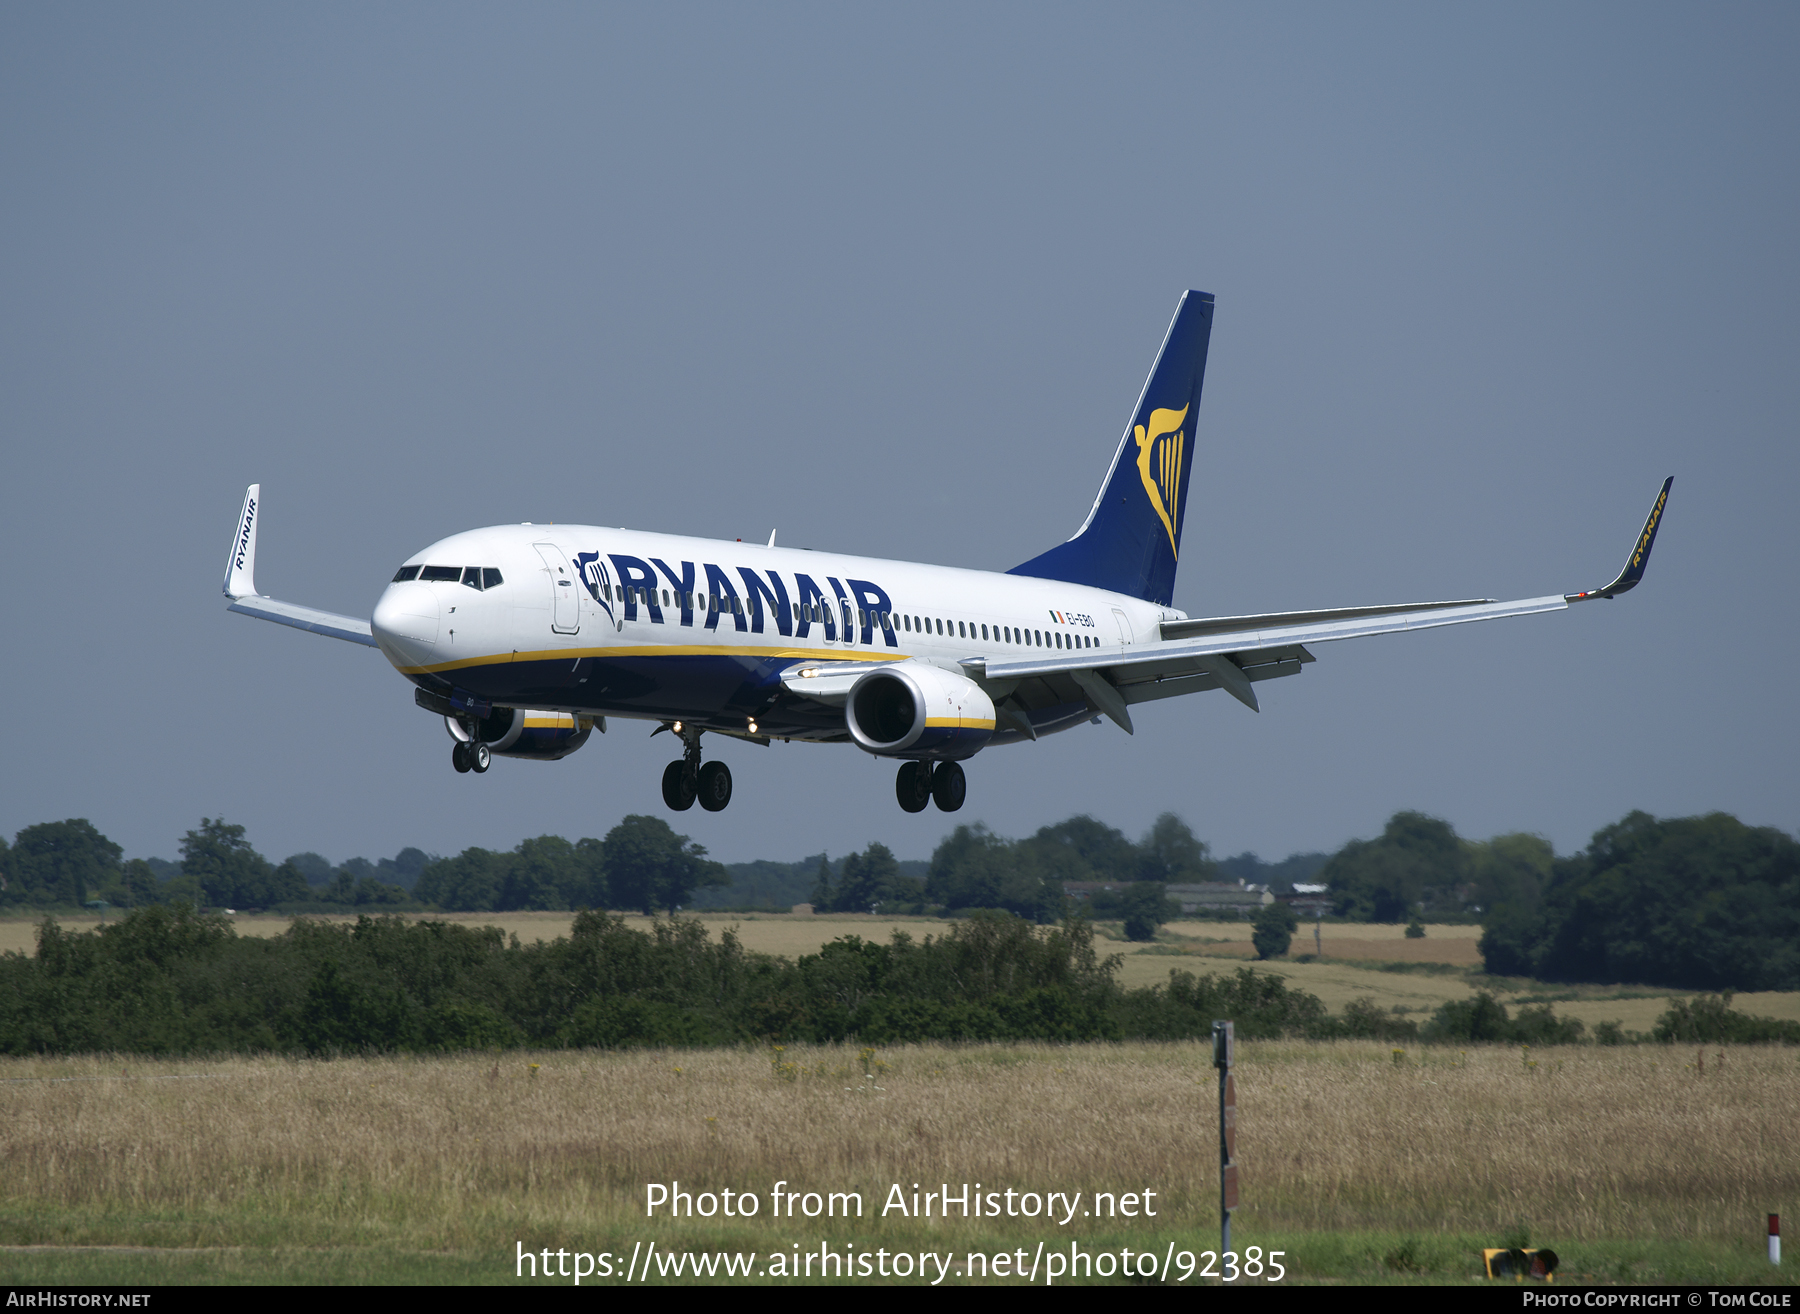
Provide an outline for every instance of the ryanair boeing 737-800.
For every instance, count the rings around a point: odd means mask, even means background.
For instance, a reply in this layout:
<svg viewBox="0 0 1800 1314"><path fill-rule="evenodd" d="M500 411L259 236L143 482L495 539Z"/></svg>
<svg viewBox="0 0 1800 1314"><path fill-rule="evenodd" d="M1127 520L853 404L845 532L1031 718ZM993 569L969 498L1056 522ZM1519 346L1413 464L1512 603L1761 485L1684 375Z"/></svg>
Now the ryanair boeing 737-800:
<svg viewBox="0 0 1800 1314"><path fill-rule="evenodd" d="M223 584L231 610L377 648L414 684L417 705L445 718L456 771L486 772L494 755L556 760L576 751L611 718L647 721L677 737L684 752L663 771L662 791L669 808L724 809L733 791L726 764L702 759L702 735L841 743L899 762L896 791L903 810L958 810L966 797L963 762L987 747L1033 740L1104 716L1130 734L1134 705L1218 688L1255 710L1259 682L1298 674L1323 642L1544 612L1628 591L1641 580L1673 479L1665 481L1622 573L1603 589L1507 602L1479 599L1193 619L1170 608L1215 301L1192 290L1183 296L1091 511L1071 539L1004 573L878 560L766 546L579 525L504 525L452 535L413 555L394 575L367 622L258 596L253 575L261 486L248 488Z"/></svg>

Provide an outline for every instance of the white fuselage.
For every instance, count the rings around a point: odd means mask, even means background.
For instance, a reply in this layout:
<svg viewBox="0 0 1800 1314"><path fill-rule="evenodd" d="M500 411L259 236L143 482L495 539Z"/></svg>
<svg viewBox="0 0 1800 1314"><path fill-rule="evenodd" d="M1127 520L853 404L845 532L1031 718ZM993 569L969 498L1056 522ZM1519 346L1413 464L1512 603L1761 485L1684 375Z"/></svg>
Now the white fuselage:
<svg viewBox="0 0 1800 1314"><path fill-rule="evenodd" d="M782 708L780 674L810 662L921 662L960 673L968 660L999 661L1091 649L1099 656L1157 640L1157 624L1182 614L1128 596L1033 577L589 526L529 525L487 527L446 538L408 559L400 577L388 586L373 612L372 632L390 663L420 686L504 705L658 720L680 719L736 733L760 718L760 733L784 737L843 738L843 725L813 707ZM1072 703L1051 719L1073 723L1089 713ZM494 581L475 588L474 570Z"/></svg>

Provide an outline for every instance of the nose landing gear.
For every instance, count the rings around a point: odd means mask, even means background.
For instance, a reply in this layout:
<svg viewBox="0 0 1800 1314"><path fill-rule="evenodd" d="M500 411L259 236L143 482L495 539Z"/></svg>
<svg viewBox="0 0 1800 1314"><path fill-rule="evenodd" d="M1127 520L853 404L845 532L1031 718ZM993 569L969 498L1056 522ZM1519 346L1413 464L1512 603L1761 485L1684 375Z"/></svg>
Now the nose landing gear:
<svg viewBox="0 0 1800 1314"><path fill-rule="evenodd" d="M684 757L669 763L662 774L662 790L665 803L673 811L685 811L698 801L704 810L715 812L723 810L730 802L733 788L731 774L726 764L717 760L701 765L700 732L698 728L683 726L679 731L685 746Z"/></svg>
<svg viewBox="0 0 1800 1314"><path fill-rule="evenodd" d="M955 812L962 807L966 797L966 777L957 762L940 762L934 769L924 761L906 761L900 766L896 779L896 798L904 811L914 813L924 810L928 803L935 801L940 811Z"/></svg>

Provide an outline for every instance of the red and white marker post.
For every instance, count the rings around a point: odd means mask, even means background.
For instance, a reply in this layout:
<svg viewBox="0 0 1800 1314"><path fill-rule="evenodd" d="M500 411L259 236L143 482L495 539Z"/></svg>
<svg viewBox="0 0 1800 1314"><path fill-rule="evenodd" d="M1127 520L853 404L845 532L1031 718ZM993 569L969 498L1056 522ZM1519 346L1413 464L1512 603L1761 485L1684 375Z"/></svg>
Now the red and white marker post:
<svg viewBox="0 0 1800 1314"><path fill-rule="evenodd" d="M1768 1250L1769 1260L1772 1265L1780 1266L1780 1242L1779 1215L1772 1213L1767 1216L1768 1226Z"/></svg>

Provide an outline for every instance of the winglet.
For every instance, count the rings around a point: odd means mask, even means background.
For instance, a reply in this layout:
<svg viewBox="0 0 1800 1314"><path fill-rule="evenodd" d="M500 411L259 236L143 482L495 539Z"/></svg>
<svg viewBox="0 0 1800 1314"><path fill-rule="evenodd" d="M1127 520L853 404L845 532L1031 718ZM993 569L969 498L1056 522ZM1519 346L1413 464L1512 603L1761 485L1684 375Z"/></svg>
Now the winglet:
<svg viewBox="0 0 1800 1314"><path fill-rule="evenodd" d="M1611 598L1633 588L1641 581L1660 523L1673 480L1671 475L1664 482L1625 566L1615 580L1603 588L1591 591L1565 595L1565 601L1570 603L1597 598Z"/></svg>
<svg viewBox="0 0 1800 1314"><path fill-rule="evenodd" d="M257 513L260 499L260 484L253 484L248 487L229 553L223 589L226 596L233 599L256 595L254 576Z"/></svg>

